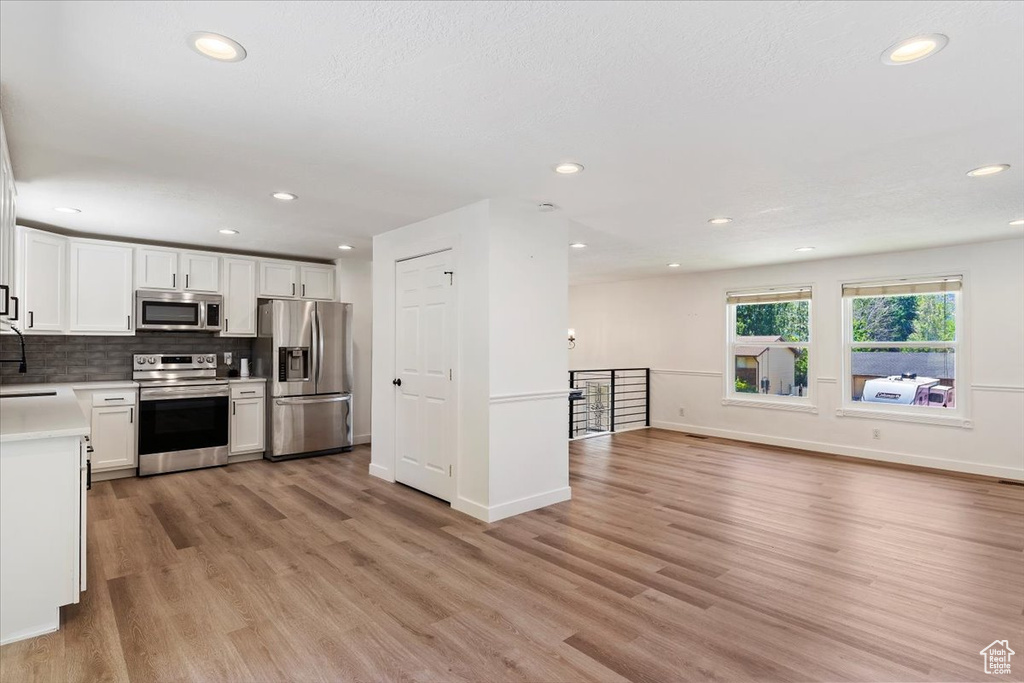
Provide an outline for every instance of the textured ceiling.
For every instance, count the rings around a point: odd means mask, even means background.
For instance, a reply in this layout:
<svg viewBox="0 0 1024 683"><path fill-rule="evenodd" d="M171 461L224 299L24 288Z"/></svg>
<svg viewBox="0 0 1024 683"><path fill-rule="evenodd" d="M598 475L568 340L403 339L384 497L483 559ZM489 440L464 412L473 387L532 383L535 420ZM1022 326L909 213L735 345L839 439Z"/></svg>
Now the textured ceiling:
<svg viewBox="0 0 1024 683"><path fill-rule="evenodd" d="M570 255L575 282L664 274L669 260L694 270L800 260L793 248L815 245L814 258L982 240L1023 233L1006 223L1024 215L1024 8L1022 2L563 2L229 2L5 2L0 5L0 95L19 191L19 219L86 232L333 259L341 242L357 245L345 258L369 258L372 235L485 198L507 196L554 203L573 221L574 237L591 245ZM882 50L900 39L932 31L950 36L946 50L918 64L890 68L879 63ZM250 56L241 63L215 63L188 50L185 36L196 30L220 32L242 43ZM987 163L1011 163L1011 171L991 178L967 178L964 171ZM568 158L587 165L578 177L556 176L549 167ZM276 189L296 192L300 201L284 204L268 197ZM728 226L709 226L709 216L733 216ZM55 214L54 206L79 206L80 215ZM233 239L216 233L225 226L241 231Z"/></svg>

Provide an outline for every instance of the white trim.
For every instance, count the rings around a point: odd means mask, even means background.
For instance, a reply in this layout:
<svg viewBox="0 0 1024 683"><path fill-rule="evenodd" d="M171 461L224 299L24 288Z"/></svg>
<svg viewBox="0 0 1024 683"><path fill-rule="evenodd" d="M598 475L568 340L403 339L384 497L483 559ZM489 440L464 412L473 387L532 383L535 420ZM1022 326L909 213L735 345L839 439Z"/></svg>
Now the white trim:
<svg viewBox="0 0 1024 683"><path fill-rule="evenodd" d="M651 374L678 375L704 377L720 377L724 374L720 371L704 371L690 370L668 369L651 369Z"/></svg>
<svg viewBox="0 0 1024 683"><path fill-rule="evenodd" d="M817 414L818 410L817 406L808 402L797 402L797 400L805 397L784 397L780 400L723 398L721 402L722 406L732 406L758 408Z"/></svg>
<svg viewBox="0 0 1024 683"><path fill-rule="evenodd" d="M264 451L260 451L254 452L233 455L229 455L228 464L233 464L264 459Z"/></svg>
<svg viewBox="0 0 1024 683"><path fill-rule="evenodd" d="M565 388L540 391L490 396L489 400L491 404L498 404L515 402L532 401L552 399L565 399L568 395L571 389Z"/></svg>
<svg viewBox="0 0 1024 683"><path fill-rule="evenodd" d="M878 410L845 407L836 409L836 417L846 417L926 424L963 428L973 428L973 422L965 417L956 415L924 414L910 410ZM948 410L941 408L931 408L931 410Z"/></svg>
<svg viewBox="0 0 1024 683"><path fill-rule="evenodd" d="M355 435L353 438L353 445L371 444L371 434L364 434L362 435Z"/></svg>
<svg viewBox="0 0 1024 683"><path fill-rule="evenodd" d="M104 471L93 471L92 476L93 483L125 478L133 478L137 476L137 467L133 467L108 470Z"/></svg>
<svg viewBox="0 0 1024 683"><path fill-rule="evenodd" d="M837 384L839 380L834 377L818 377L816 381L819 383L828 384Z"/></svg>
<svg viewBox="0 0 1024 683"><path fill-rule="evenodd" d="M779 437L721 429L707 428L687 424L667 422L652 423L652 427L701 435L824 453L895 463L1016 480L1024 482L1024 469L994 466L964 461L950 460L892 452L850 447L826 443Z"/></svg>
<svg viewBox="0 0 1024 683"><path fill-rule="evenodd" d="M999 392L1020 393L1024 393L1024 386L989 384L971 384L970 386L972 390L984 392Z"/></svg>
<svg viewBox="0 0 1024 683"><path fill-rule="evenodd" d="M395 481L393 473L391 469L375 463L369 463L369 473L370 475L392 483Z"/></svg>
<svg viewBox="0 0 1024 683"><path fill-rule="evenodd" d="M567 486L488 507L460 496L451 503L452 508L482 521L490 523L571 499L571 488Z"/></svg>
<svg viewBox="0 0 1024 683"><path fill-rule="evenodd" d="M55 616L53 622L47 622L45 626L33 627L12 633L2 640L0 640L0 645L4 645L23 640L58 631L60 626L60 612L59 608L54 608Z"/></svg>

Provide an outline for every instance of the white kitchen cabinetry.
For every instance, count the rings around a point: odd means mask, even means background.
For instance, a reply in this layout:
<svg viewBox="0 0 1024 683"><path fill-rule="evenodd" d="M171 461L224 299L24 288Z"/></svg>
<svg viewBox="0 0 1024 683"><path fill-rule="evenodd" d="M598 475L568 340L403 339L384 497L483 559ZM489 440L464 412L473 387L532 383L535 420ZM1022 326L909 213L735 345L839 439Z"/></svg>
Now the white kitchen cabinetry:
<svg viewBox="0 0 1024 683"><path fill-rule="evenodd" d="M220 292L219 266L220 258L215 255L186 252L181 255L181 280L184 290L189 291L212 293Z"/></svg>
<svg viewBox="0 0 1024 683"><path fill-rule="evenodd" d="M300 270L301 285L300 294L302 298L310 299L329 300L335 300L334 281L334 267L328 266L301 265Z"/></svg>
<svg viewBox="0 0 1024 683"><path fill-rule="evenodd" d="M229 455L260 452L265 450L265 388L263 382L244 382L231 385L231 406Z"/></svg>
<svg viewBox="0 0 1024 683"><path fill-rule="evenodd" d="M136 254L135 277L136 289L148 289L175 290L179 289L178 272L179 255L177 251L172 250L149 248L136 248Z"/></svg>
<svg viewBox="0 0 1024 683"><path fill-rule="evenodd" d="M132 247L91 241L71 240L70 244L69 331L82 333L131 334L133 294L132 285Z"/></svg>
<svg viewBox="0 0 1024 683"><path fill-rule="evenodd" d="M223 258L224 284L223 328L219 336L244 337L256 336L256 261L251 259L231 258Z"/></svg>
<svg viewBox="0 0 1024 683"><path fill-rule="evenodd" d="M134 388L92 390L85 388L76 389L75 394L82 412L90 418L90 436L92 471L98 473L137 467L137 449L138 391Z"/></svg>
<svg viewBox="0 0 1024 683"><path fill-rule="evenodd" d="M18 232L19 252L18 265L18 291L19 301L17 326L27 333L66 332L67 249L69 239L55 234L19 227Z"/></svg>
<svg viewBox="0 0 1024 683"><path fill-rule="evenodd" d="M290 298L298 296L298 274L296 265L292 263L272 261L261 261L259 276L259 295L264 297L285 298Z"/></svg>

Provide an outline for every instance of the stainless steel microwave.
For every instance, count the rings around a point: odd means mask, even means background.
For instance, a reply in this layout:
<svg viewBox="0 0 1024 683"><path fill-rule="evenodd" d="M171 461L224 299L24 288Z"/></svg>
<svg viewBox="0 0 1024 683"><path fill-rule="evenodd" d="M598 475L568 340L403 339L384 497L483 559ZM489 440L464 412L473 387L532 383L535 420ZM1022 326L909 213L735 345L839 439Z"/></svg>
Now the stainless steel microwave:
<svg viewBox="0 0 1024 683"><path fill-rule="evenodd" d="M204 294L150 290L136 290L136 330L183 331L206 331L215 332L221 330L222 322L222 296L215 294Z"/></svg>

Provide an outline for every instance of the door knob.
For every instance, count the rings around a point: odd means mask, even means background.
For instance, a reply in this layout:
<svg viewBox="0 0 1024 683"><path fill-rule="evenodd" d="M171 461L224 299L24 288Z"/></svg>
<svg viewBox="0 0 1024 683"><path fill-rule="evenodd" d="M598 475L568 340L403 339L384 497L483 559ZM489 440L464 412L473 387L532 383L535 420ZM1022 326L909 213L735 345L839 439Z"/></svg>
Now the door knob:
<svg viewBox="0 0 1024 683"><path fill-rule="evenodd" d="M393 380L393 384L396 386L400 387L402 384L402 380L399 378L397 378Z"/></svg>

